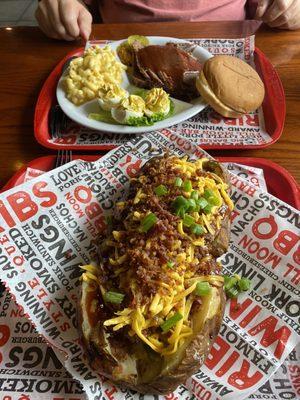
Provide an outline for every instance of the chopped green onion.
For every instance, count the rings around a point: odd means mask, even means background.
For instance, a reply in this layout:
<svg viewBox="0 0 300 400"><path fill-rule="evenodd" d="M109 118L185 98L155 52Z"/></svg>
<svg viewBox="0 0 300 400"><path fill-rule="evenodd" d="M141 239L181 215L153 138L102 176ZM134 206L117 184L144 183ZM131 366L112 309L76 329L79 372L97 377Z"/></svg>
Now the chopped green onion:
<svg viewBox="0 0 300 400"><path fill-rule="evenodd" d="M230 277L228 278L230 279L226 279L225 288L225 290L230 289L234 287L238 281L238 278L236 276L232 276Z"/></svg>
<svg viewBox="0 0 300 400"><path fill-rule="evenodd" d="M179 321L184 317L178 312L173 315L173 316L168 319L163 323L160 326L163 332L167 332L168 331Z"/></svg>
<svg viewBox="0 0 300 400"><path fill-rule="evenodd" d="M189 227L195 223L195 219L191 216L187 214L185 214L183 218L183 225Z"/></svg>
<svg viewBox="0 0 300 400"><path fill-rule="evenodd" d="M191 192L192 190L192 182L189 180L187 180L183 182L183 191L186 192Z"/></svg>
<svg viewBox="0 0 300 400"><path fill-rule="evenodd" d="M158 185L160 186L155 187L154 191L157 196L163 196L167 194L168 192L168 191L167 187L163 185Z"/></svg>
<svg viewBox="0 0 300 400"><path fill-rule="evenodd" d="M124 294L116 292L110 291L106 292L105 291L104 297L104 301L109 302L115 304L120 304L123 300L125 296Z"/></svg>
<svg viewBox="0 0 300 400"><path fill-rule="evenodd" d="M199 195L198 191L194 191L196 190L192 191L191 196L190 198L196 200L198 200Z"/></svg>
<svg viewBox="0 0 300 400"><path fill-rule="evenodd" d="M191 233L195 234L197 236L201 235L206 232L205 231L204 227L198 224L195 224L190 227L190 229Z"/></svg>
<svg viewBox="0 0 300 400"><path fill-rule="evenodd" d="M184 218L185 212L186 212L186 208L185 207L181 207L176 211L176 215L182 218Z"/></svg>
<svg viewBox="0 0 300 400"><path fill-rule="evenodd" d="M236 298L238 296L239 292L235 287L233 287L227 290L225 289L226 296L230 298Z"/></svg>
<svg viewBox="0 0 300 400"><path fill-rule="evenodd" d="M188 207L188 211L195 211L195 210L197 206L196 201L193 199L191 198L187 200Z"/></svg>
<svg viewBox="0 0 300 400"><path fill-rule="evenodd" d="M174 185L177 187L181 187L183 182L183 181L180 177L176 177L175 182L174 180Z"/></svg>
<svg viewBox="0 0 300 400"><path fill-rule="evenodd" d="M214 205L209 204L208 205L203 208L205 209L203 209L206 214L207 214L211 213L213 206Z"/></svg>
<svg viewBox="0 0 300 400"><path fill-rule="evenodd" d="M153 213L149 213L141 222L139 230L142 232L147 232L156 224L157 220L157 218L155 214Z"/></svg>
<svg viewBox="0 0 300 400"><path fill-rule="evenodd" d="M188 204L188 202L186 198L182 196L177 196L173 202L173 206L175 207L180 206L187 206Z"/></svg>
<svg viewBox="0 0 300 400"><path fill-rule="evenodd" d="M207 200L205 198L201 197L197 202L197 204L201 207L199 208L204 209L208 204Z"/></svg>
<svg viewBox="0 0 300 400"><path fill-rule="evenodd" d="M237 283L238 289L240 289L240 291L245 291L249 290L251 283L251 281L247 278L241 278Z"/></svg>
<svg viewBox="0 0 300 400"><path fill-rule="evenodd" d="M214 196L210 197L208 199L209 204L214 206L219 205L220 201L218 197Z"/></svg>
<svg viewBox="0 0 300 400"><path fill-rule="evenodd" d="M205 199L208 199L210 197L215 197L215 194L213 190L209 189L205 189L204 192L203 196L204 196Z"/></svg>
<svg viewBox="0 0 300 400"><path fill-rule="evenodd" d="M205 296L209 294L210 293L212 289L209 283L205 281L201 282L198 282L195 289L195 294L198 296Z"/></svg>
<svg viewBox="0 0 300 400"><path fill-rule="evenodd" d="M186 198L182 196L179 196L173 201L172 206L175 212L175 214L183 217L183 216L185 212L188 208L189 204L187 199Z"/></svg>
<svg viewBox="0 0 300 400"><path fill-rule="evenodd" d="M168 261L167 263L167 267L169 268L173 268L173 267L175 264L176 263L172 261Z"/></svg>
<svg viewBox="0 0 300 400"><path fill-rule="evenodd" d="M236 298L240 292L245 291L246 291L250 288L251 282L248 278L241 278L237 275L229 276L230 275L225 275L223 276L224 280L224 289L227 297L230 298Z"/></svg>
<svg viewBox="0 0 300 400"><path fill-rule="evenodd" d="M231 277L230 275L223 275L224 281L224 286L228 283Z"/></svg>

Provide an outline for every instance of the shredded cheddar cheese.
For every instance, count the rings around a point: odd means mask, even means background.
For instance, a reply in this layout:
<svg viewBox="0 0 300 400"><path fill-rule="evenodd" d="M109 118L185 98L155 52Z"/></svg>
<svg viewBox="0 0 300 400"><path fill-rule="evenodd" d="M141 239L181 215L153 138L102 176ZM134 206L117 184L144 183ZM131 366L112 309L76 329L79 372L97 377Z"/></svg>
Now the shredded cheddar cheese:
<svg viewBox="0 0 300 400"><path fill-rule="evenodd" d="M163 356L173 355L185 340L193 334L192 311L194 302L197 296L195 291L199 282L208 282L212 287L212 293L206 296L201 303L201 319L196 322L199 326L217 310L213 303L217 288L223 285L224 280L222 276L216 275L197 275L195 266L206 266L212 259L210 253L199 257L199 247L206 248L208 234L214 238L221 226L224 215L220 212L220 208L227 204L227 210L233 210L233 204L227 192L228 186L221 177L213 172L202 174L204 164L210 161L206 158L191 162L185 157L180 159L174 158L174 170L179 171L192 182L192 190L180 192L187 199L192 199L191 195L192 191L196 191L199 198L207 191L212 194L214 202L210 204L209 212L198 209L190 214L191 220L202 227L199 235L190 235L189 225L181 219L177 219L175 226L176 235L170 247L166 252L166 258L170 260L169 264L163 261L161 268L167 275L166 281L156 280L157 290L146 298L140 293L138 283L134 276L134 271L126 267L130 260L130 255L122 253L122 242L125 230L113 230L112 235L114 241L108 239L107 243L114 249L109 258L110 267L120 282L120 290L130 290L133 301L126 303L126 307L114 313L111 318L104 321L103 325L117 331L127 326L129 336L136 336L153 350ZM98 277L99 269L92 265L84 265L82 279L93 284L99 281ZM136 212L133 208L129 217L139 225L148 214L143 208ZM182 316L166 333L162 331L161 324L178 313ZM133 205L142 204L147 195L139 188L132 200ZM150 238L146 236L141 250L151 251L152 242ZM101 295L105 296L105 289L100 285ZM143 182L147 179L142 175L137 181ZM127 202L118 202L119 206L124 207ZM150 257L146 251L144 257ZM164 233L160 233L162 238Z"/></svg>

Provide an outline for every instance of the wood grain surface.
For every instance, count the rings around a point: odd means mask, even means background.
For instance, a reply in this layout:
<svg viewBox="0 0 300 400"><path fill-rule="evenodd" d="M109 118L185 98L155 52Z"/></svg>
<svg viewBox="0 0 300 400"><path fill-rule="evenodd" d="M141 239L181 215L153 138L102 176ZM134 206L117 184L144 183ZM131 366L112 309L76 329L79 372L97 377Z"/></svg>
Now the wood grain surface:
<svg viewBox="0 0 300 400"><path fill-rule="evenodd" d="M22 166L31 160L39 156L55 152L41 147L36 141L33 134L33 117L36 100L43 83L53 68L69 51L83 45L80 41L74 42L65 42L52 40L45 37L38 28L30 27L17 27L12 29L0 28L0 57L1 61L0 78L0 146L1 151L0 166L0 187ZM283 134L278 142L267 148L259 150L213 151L211 155L260 157L272 160L284 167L300 182L300 31L284 31L272 30L254 21L245 21L241 22L207 22L185 23L116 24L94 26L91 38L108 39L121 39L133 34L171 36L186 38L217 37L221 38L230 37L240 37L256 33L256 45L265 53L277 70L282 81L286 95L287 114Z"/></svg>

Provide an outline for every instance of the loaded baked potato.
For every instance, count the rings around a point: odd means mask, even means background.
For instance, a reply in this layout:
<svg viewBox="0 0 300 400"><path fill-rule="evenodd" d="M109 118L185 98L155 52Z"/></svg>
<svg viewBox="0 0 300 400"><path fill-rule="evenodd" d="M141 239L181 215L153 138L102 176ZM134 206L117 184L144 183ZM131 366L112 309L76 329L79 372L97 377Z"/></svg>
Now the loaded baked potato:
<svg viewBox="0 0 300 400"><path fill-rule="evenodd" d="M132 179L128 199L117 204L113 222L108 233L101 238L99 245L99 259L97 264L83 266L82 285L80 300L79 330L91 366L116 383L143 393L164 394L171 392L199 369L206 357L222 323L225 300L220 264L215 259L228 248L229 232L229 216L233 206L228 194L229 186L227 175L217 162L205 158L194 161L167 155L161 158L154 158L144 166L138 177Z"/></svg>

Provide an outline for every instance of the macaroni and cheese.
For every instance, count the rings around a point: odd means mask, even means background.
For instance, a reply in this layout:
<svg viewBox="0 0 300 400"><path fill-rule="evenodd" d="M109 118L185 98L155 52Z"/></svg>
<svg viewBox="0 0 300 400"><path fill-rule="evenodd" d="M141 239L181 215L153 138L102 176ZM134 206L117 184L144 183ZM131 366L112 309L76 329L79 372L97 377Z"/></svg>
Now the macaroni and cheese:
<svg viewBox="0 0 300 400"><path fill-rule="evenodd" d="M113 83L119 85L122 81L123 72L127 67L117 60L115 53L108 45L101 49L99 46L94 46L87 49L82 57L78 57L71 62L68 73L65 79L65 86L67 98L76 105L80 105L98 97L98 91L104 84Z"/></svg>

